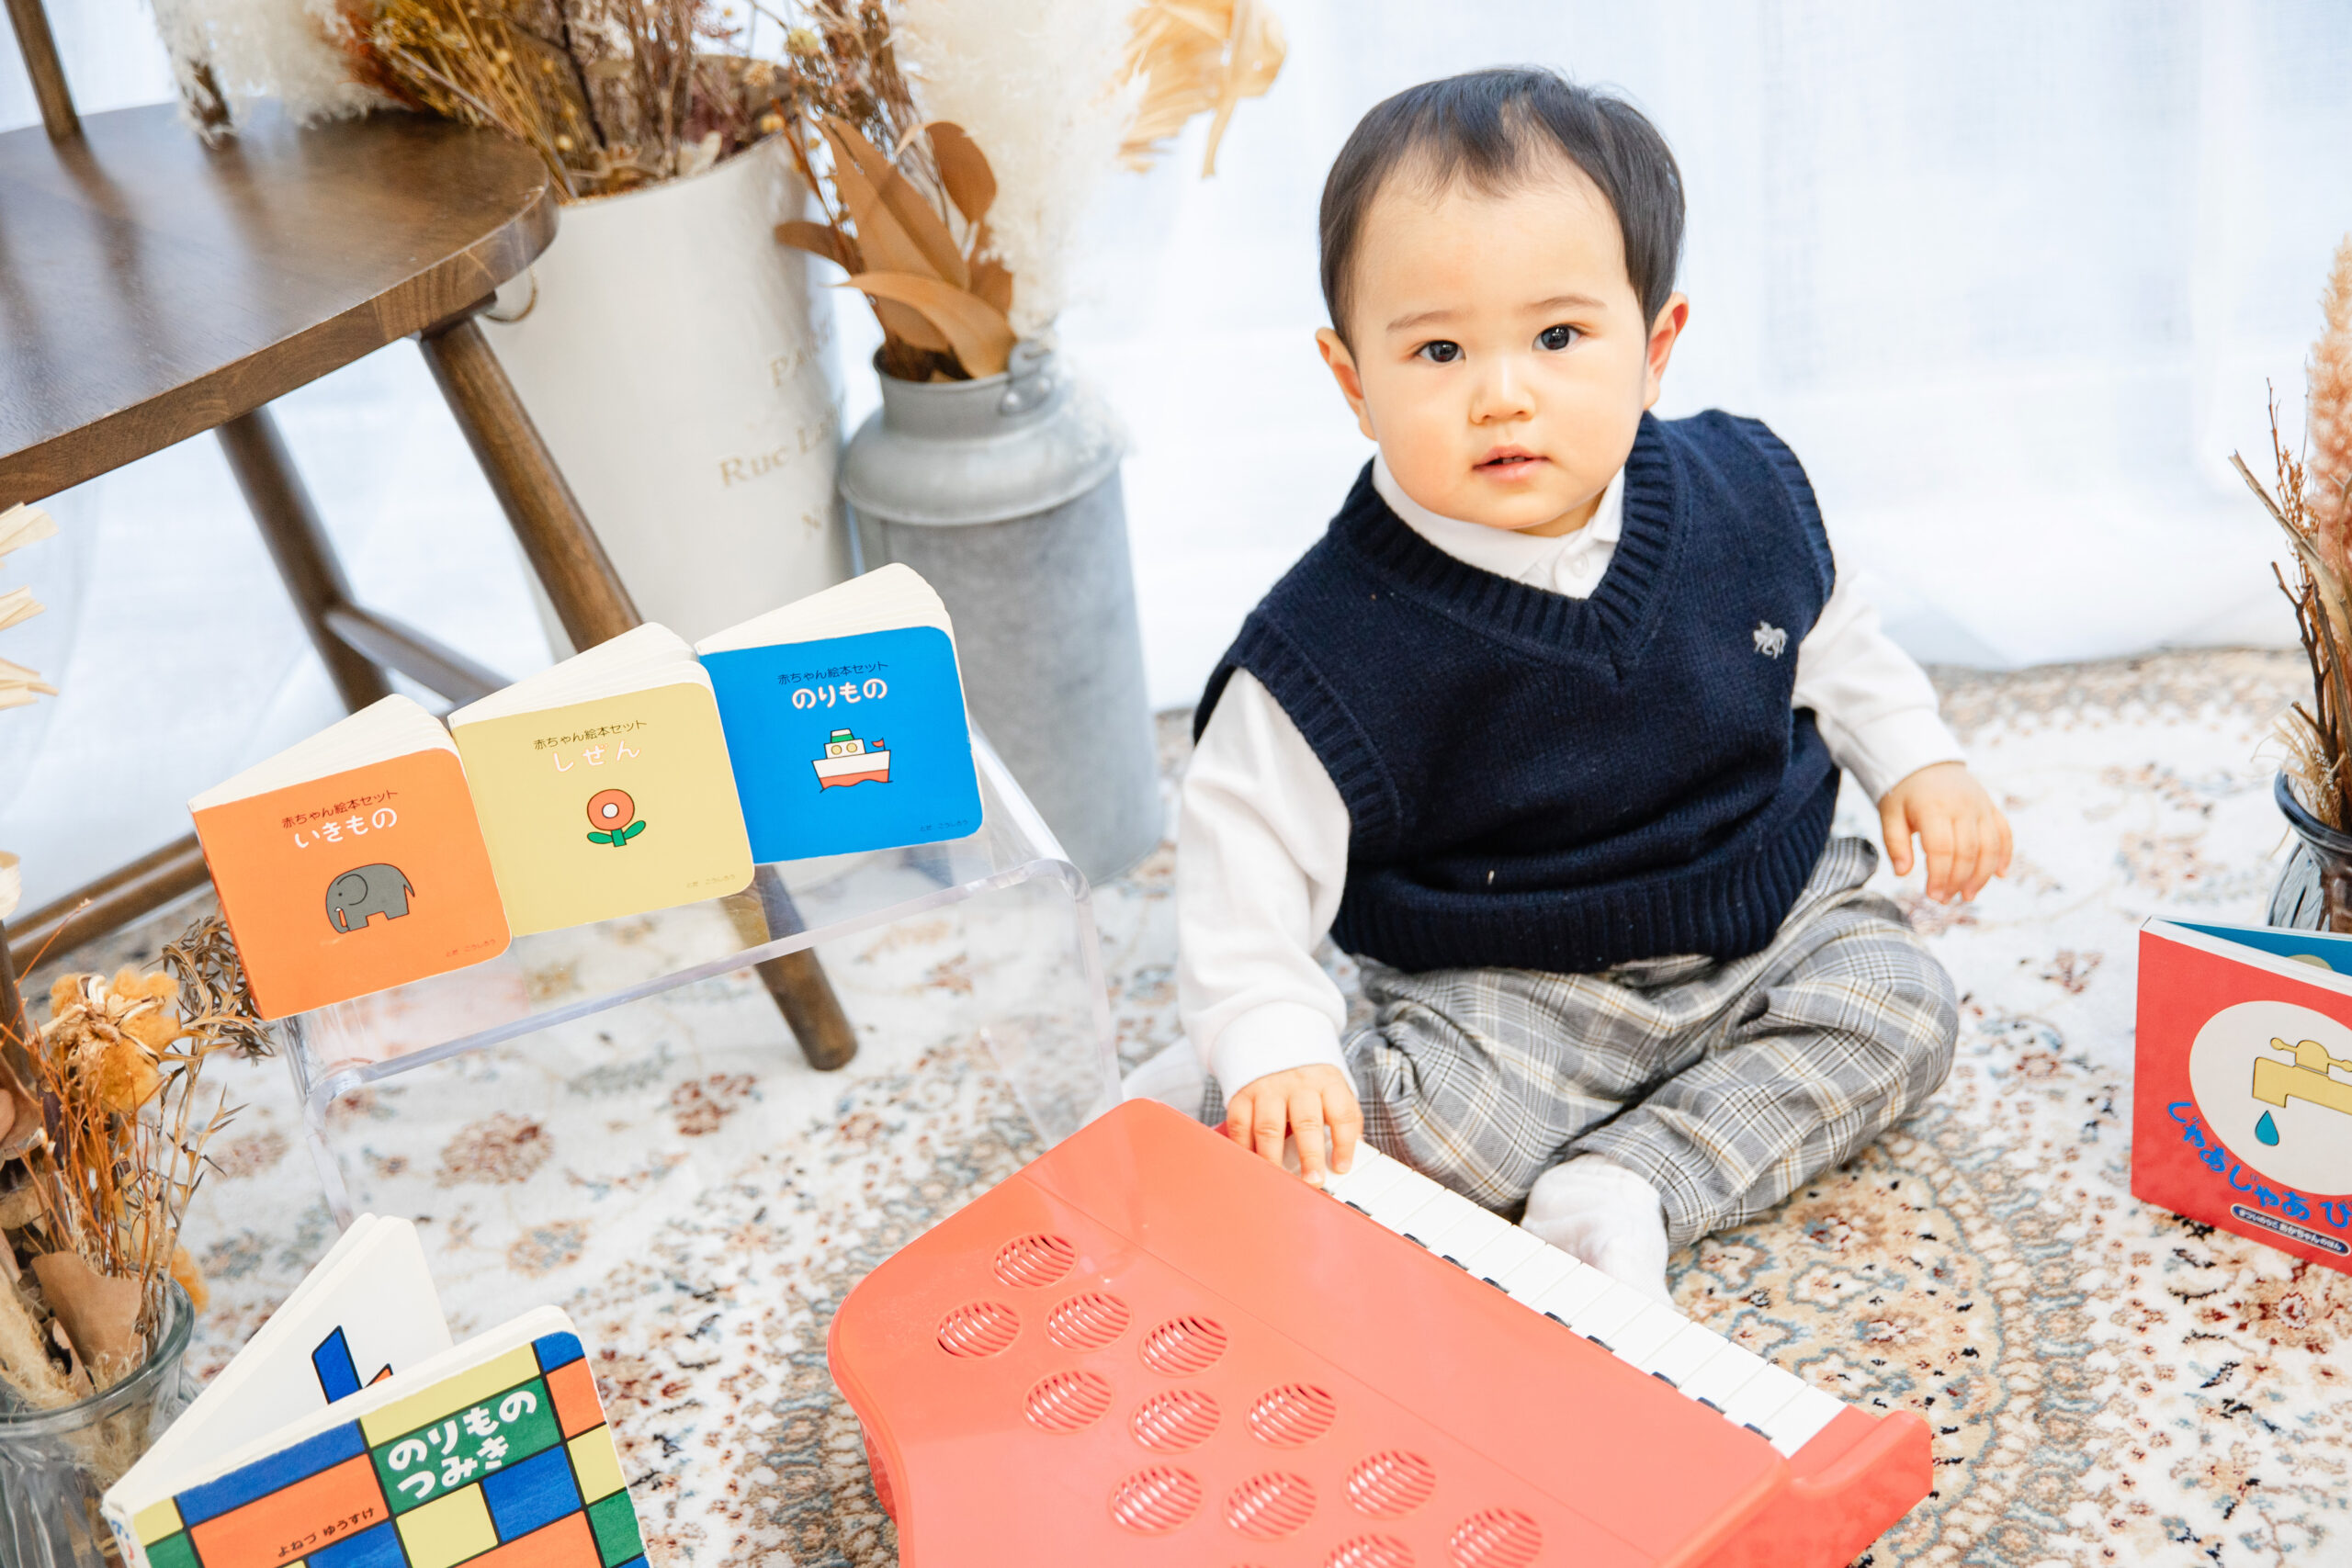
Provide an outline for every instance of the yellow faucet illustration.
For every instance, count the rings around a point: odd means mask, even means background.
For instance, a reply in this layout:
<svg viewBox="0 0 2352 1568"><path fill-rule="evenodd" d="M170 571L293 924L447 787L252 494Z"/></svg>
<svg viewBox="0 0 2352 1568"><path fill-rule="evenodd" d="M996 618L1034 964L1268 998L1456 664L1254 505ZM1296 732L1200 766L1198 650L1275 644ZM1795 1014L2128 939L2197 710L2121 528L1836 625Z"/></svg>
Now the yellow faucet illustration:
<svg viewBox="0 0 2352 1568"><path fill-rule="evenodd" d="M2291 1044L2278 1037L2268 1043L2272 1049L2292 1053L2293 1065L2275 1058L2257 1058L2253 1065L2253 1097L2283 1109L2291 1097L2352 1116L2352 1083L2332 1077L2330 1068L2338 1067L2352 1073L2352 1059L2333 1057L2322 1043L2307 1040Z"/></svg>

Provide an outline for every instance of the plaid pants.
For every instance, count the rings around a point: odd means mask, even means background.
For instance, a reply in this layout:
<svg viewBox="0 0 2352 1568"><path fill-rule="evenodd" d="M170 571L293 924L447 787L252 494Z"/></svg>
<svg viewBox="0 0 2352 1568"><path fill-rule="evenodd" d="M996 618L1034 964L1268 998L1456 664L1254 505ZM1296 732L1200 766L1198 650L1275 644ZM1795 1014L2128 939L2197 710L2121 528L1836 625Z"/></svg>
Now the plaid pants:
<svg viewBox="0 0 2352 1568"><path fill-rule="evenodd" d="M1522 1203L1539 1174L1576 1154L1600 1155L1642 1176L1660 1193L1674 1246L1759 1214L1921 1107L1950 1072L1958 1024L1953 985L1886 898L1861 890L1878 858L1866 840L1834 838L1770 946L1728 963L1694 955L1636 961L1599 974L1564 975L1510 969L1464 969L1409 974L1365 962L1363 985L1374 1016L1344 1043L1374 1145L1492 1209Z"/></svg>

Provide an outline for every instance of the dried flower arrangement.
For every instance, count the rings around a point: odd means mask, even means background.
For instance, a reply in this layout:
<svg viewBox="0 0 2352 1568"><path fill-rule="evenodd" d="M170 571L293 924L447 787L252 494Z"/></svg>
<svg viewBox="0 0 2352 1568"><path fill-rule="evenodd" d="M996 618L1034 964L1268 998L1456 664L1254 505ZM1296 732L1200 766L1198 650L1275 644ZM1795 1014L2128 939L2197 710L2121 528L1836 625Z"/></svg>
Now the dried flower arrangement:
<svg viewBox="0 0 2352 1568"><path fill-rule="evenodd" d="M266 1048L224 921L209 915L162 951L162 972L64 976L52 986L45 1025L0 1029L0 1399L35 1409L56 1408L105 1390L141 1366L161 1324L169 1283L176 1279L200 1308L205 1286L178 1233L207 1165L206 1146L233 1114L218 1096L206 1107L198 1089L204 1062L220 1050L249 1054ZM125 1434L125 1463L137 1447Z"/></svg>
<svg viewBox="0 0 2352 1568"><path fill-rule="evenodd" d="M838 263L873 304L886 336L878 361L884 372L906 379L958 379L1002 372L1015 340L1043 333L1067 301L1078 223L1097 184L1120 159L1138 169L1195 114L1214 113L1204 175L1236 104L1270 88L1283 56L1281 28L1263 0L1148 0L1125 13L1090 0L808 0L791 36L784 112L794 126L790 147L824 209L825 222L779 225L778 240Z"/></svg>
<svg viewBox="0 0 2352 1568"><path fill-rule="evenodd" d="M2295 555L2299 574L2291 583L2279 573L2280 588L2291 603L2314 682L2311 705L2297 703L2282 716L2278 734L2304 806L2332 829L2352 828L2352 234L2337 248L2322 300L2325 326L2306 367L2305 448L2301 457L2290 451L2279 431L2275 398L2270 408L2276 487L2265 485L2236 453L2231 460L2285 534Z"/></svg>
<svg viewBox="0 0 2352 1568"><path fill-rule="evenodd" d="M226 130L234 102L274 95L305 122L393 105L505 132L531 146L548 164L570 200L698 173L782 126L775 103L778 66L729 49L735 38L712 0L157 0L157 17L192 118L210 132Z"/></svg>
<svg viewBox="0 0 2352 1568"><path fill-rule="evenodd" d="M225 134L237 105L273 95L301 122L395 105L503 131L537 150L572 200L698 173L767 135L782 132L824 210L824 222L781 225L778 239L841 264L872 302L885 331L884 369L907 378L959 378L1001 372L1014 340L1044 332L1066 302L1076 227L1093 188L1117 160L1141 170L1192 118L1212 114L1204 175L1239 100L1269 90L1284 57L1281 26L1261 0L747 0L753 14L784 28L783 58L770 62L740 51L714 0L156 0L157 18L191 116L208 135Z"/></svg>

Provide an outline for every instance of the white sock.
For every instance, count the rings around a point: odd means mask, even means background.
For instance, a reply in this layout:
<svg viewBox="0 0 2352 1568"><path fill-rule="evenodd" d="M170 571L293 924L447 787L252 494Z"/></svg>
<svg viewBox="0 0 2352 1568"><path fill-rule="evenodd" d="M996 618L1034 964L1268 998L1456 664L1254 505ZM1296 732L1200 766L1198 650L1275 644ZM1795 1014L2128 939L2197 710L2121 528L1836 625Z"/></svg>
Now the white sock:
<svg viewBox="0 0 2352 1568"><path fill-rule="evenodd" d="M1578 1156L1544 1173L1532 1186L1521 1224L1531 1233L1657 1302L1671 1304L1664 1273L1669 1250L1661 1201L1657 1191L1634 1172L1596 1156Z"/></svg>
<svg viewBox="0 0 2352 1568"><path fill-rule="evenodd" d="M1202 1112L1207 1087L1206 1074L1189 1039L1181 1039L1131 1071L1122 1082L1122 1099L1150 1099L1165 1103L1197 1120Z"/></svg>

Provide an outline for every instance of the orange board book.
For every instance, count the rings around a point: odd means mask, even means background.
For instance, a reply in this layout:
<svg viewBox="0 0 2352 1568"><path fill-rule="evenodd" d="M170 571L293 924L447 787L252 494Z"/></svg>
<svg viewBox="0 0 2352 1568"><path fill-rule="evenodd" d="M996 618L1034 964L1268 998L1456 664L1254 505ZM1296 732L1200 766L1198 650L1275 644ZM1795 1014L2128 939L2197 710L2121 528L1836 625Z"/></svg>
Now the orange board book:
<svg viewBox="0 0 2352 1568"><path fill-rule="evenodd" d="M751 882L753 863L711 682L688 644L662 626L647 624L449 715L450 729L463 757L508 921L517 936L646 912L738 893Z"/></svg>
<svg viewBox="0 0 2352 1568"><path fill-rule="evenodd" d="M191 814L261 1015L274 1020L486 961L506 949L510 932L458 750L437 721L414 701L394 694L189 801Z"/></svg>

